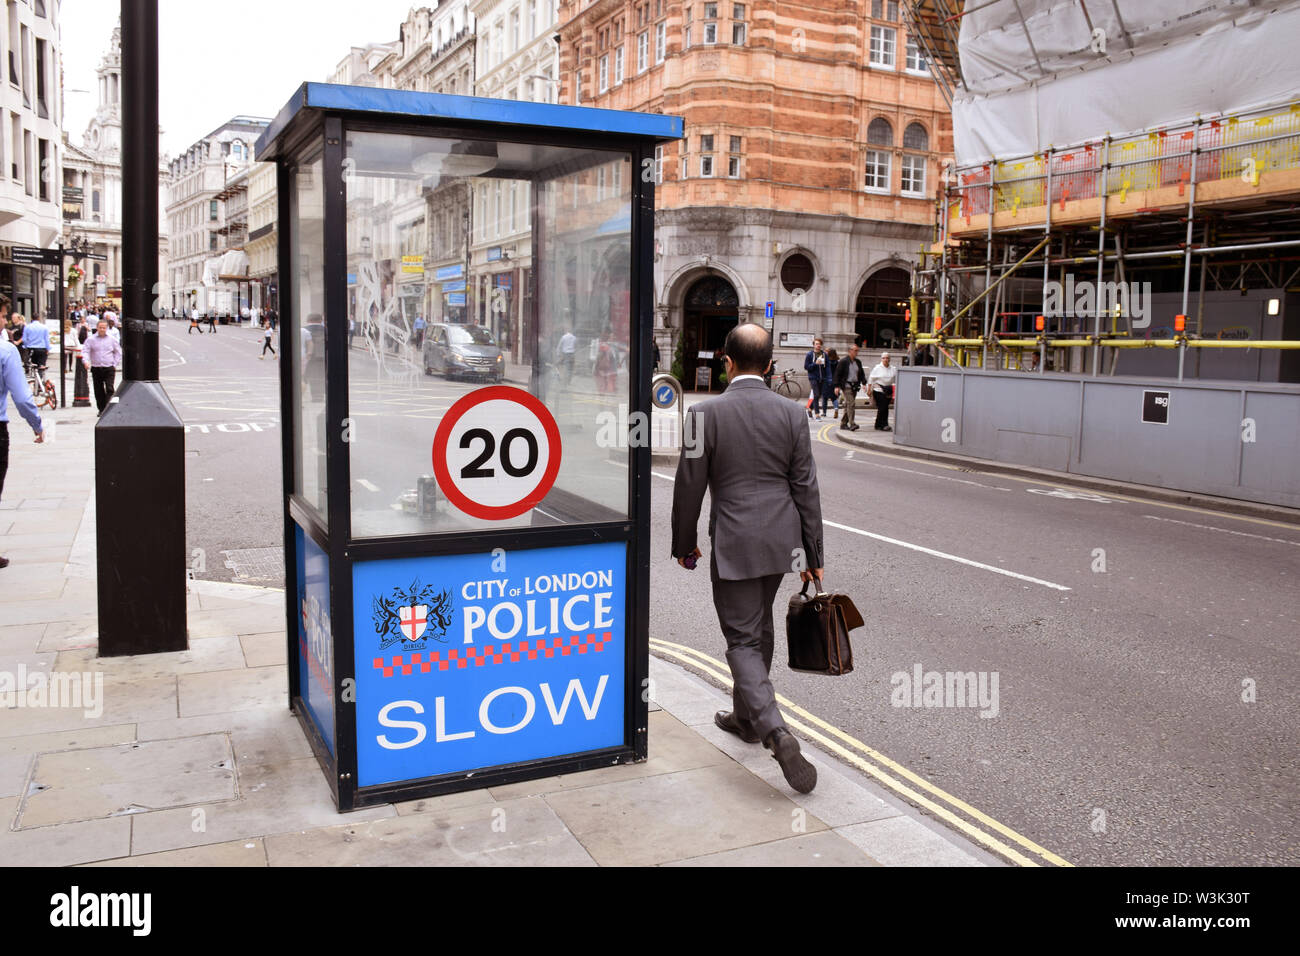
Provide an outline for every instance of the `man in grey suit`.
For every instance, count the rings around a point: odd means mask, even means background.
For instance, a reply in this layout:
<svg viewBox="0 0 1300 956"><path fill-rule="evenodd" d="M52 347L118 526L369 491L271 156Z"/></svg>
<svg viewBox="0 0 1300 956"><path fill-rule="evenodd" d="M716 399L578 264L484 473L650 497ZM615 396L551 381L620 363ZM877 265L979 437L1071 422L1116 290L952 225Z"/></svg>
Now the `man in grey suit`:
<svg viewBox="0 0 1300 956"><path fill-rule="evenodd" d="M694 454L684 451L678 463L672 512L672 554L684 568L693 569L701 553L697 545L697 524L706 488L712 496L709 530L712 547L710 567L715 607L728 648L726 654L733 678L733 711L716 714L715 724L749 743L763 742L779 763L788 783L799 792L808 793L816 786L816 768L802 756L798 742L782 720L769 677L774 641L772 606L784 574L797 569L805 582L823 577L823 529L815 465L803 408L767 389L761 377L772 361L772 337L758 324L742 324L730 331L723 348L728 387L722 395L687 410L686 434L695 437Z"/></svg>

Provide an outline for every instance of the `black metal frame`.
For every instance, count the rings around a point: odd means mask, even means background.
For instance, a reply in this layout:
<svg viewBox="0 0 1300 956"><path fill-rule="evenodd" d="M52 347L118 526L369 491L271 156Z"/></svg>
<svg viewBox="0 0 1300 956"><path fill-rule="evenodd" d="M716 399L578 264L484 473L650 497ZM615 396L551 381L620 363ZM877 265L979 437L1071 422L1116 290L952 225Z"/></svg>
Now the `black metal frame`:
<svg viewBox="0 0 1300 956"><path fill-rule="evenodd" d="M523 529L352 539L350 460L341 425L348 417L345 137L351 130L493 140L607 151L631 157L631 247L629 305L631 347L629 411L649 416L652 369L654 182L638 174L653 157L654 142L642 137L610 134L594 145L591 133L512 126L496 123L432 122L398 116L387 122L327 110L280 145L278 164L279 262L282 341L297 341L300 329L291 242L293 168L323 132L324 242L328 529L312 506L296 494L296 391L292 350L281 349L281 402L289 701L326 776L339 811L645 760L648 748L649 589L651 452L649 446L630 449L627 519ZM352 573L354 563L379 559L481 552L492 549L525 550L602 542L626 543L624 743L616 747L362 788L357 785L356 705L344 700L343 687L355 685ZM331 641L334 655L334 757L305 707L299 680L297 554L296 525L329 556ZM539 282L538 258L542 253L538 190L534 189L533 282ZM533 290L531 327L537 331L538 296Z"/></svg>

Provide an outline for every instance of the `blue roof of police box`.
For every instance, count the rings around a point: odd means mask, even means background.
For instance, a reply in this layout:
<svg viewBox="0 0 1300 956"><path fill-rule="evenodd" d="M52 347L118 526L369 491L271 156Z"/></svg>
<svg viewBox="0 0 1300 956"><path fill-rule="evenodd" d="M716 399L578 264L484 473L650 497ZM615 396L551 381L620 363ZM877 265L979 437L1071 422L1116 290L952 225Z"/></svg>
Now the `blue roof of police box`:
<svg viewBox="0 0 1300 956"><path fill-rule="evenodd" d="M254 154L260 159L275 158L279 138L303 110L315 110L447 120L454 122L479 122L521 127L550 128L661 140L682 138L684 120L676 116L512 100L309 82L299 87L257 142Z"/></svg>

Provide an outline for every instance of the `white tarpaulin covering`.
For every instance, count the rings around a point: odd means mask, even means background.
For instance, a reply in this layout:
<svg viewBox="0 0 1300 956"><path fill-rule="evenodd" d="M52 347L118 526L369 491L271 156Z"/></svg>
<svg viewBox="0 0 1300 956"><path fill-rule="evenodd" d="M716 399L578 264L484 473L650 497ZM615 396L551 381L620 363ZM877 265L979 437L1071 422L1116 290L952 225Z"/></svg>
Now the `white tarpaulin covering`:
<svg viewBox="0 0 1300 956"><path fill-rule="evenodd" d="M955 90L953 109L956 160L960 166L1037 153L1050 146L1065 147L1194 119L1294 101L1300 94L1300 0L1278 0L1265 6L1245 0L1000 0L964 16L958 42L965 88Z"/></svg>

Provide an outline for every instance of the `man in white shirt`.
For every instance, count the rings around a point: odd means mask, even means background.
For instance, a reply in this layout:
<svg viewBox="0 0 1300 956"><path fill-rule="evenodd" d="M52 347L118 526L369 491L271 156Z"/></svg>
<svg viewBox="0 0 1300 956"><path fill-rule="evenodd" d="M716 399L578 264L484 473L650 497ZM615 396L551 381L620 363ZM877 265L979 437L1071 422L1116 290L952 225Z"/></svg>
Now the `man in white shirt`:
<svg viewBox="0 0 1300 956"><path fill-rule="evenodd" d="M896 376L896 369L892 368L890 352L883 352L880 357L880 363L873 367L868 378L868 385L877 409L875 429L882 431L893 431L888 423L888 411L893 399Z"/></svg>
<svg viewBox="0 0 1300 956"><path fill-rule="evenodd" d="M556 349L560 364L565 374L565 385L569 384L572 378L574 368L577 339L571 328L566 328L565 332L559 342Z"/></svg>

